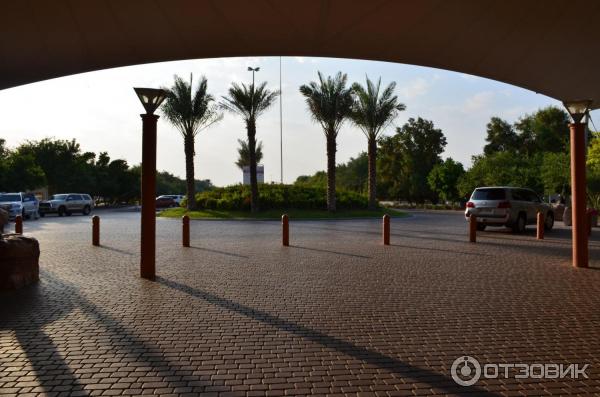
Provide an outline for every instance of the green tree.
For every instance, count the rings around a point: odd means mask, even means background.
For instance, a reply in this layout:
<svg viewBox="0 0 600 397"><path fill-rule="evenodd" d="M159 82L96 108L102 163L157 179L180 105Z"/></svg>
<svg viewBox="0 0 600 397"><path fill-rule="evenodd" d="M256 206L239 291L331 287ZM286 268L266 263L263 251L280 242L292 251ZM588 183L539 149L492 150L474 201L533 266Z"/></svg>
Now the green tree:
<svg viewBox="0 0 600 397"><path fill-rule="evenodd" d="M21 155L29 155L35 159L35 163L43 170L45 175L49 193L52 194L63 192L87 190L94 186L95 182L93 172L94 163L93 165L94 154L88 152L82 153L80 145L74 139L70 141L66 140L57 140L46 138L39 141L28 141L20 146L15 150Z"/></svg>
<svg viewBox="0 0 600 397"><path fill-rule="evenodd" d="M457 202L461 196L458 190L458 181L465 172L463 165L449 157L443 162L435 165L429 174L427 179L430 189L444 201Z"/></svg>
<svg viewBox="0 0 600 397"><path fill-rule="evenodd" d="M533 114L524 116L515 124L515 128L519 131L519 143L524 154L531 155L536 153L553 152L566 152L569 147L569 116L565 111L554 106L550 106L539 110Z"/></svg>
<svg viewBox="0 0 600 397"><path fill-rule="evenodd" d="M246 166L250 166L250 152L248 142L247 140L238 139L239 146L237 150L238 152L238 158L236 162L236 166L242 170ZM263 157L262 146L262 142L258 140L255 151L256 162L257 164L261 161Z"/></svg>
<svg viewBox="0 0 600 397"><path fill-rule="evenodd" d="M401 127L397 129L397 133L394 139L397 139L400 151L404 160L403 171L408 180L408 189L406 196L408 200L422 203L427 199L432 200L436 200L432 192L427 181L427 177L435 165L441 162L440 156L444 149L447 143L446 139L443 133L440 129L435 128L433 122L420 118L415 119L411 118Z"/></svg>
<svg viewBox="0 0 600 397"><path fill-rule="evenodd" d="M347 75L339 72L333 77L329 76L326 80L319 71L318 74L318 82L313 81L306 85L300 86L300 92L306 99L307 104L313 120L320 124L326 137L327 163L327 207L329 212L335 212L336 208L336 164L337 136L343 123L350 115L353 103L352 89L347 87Z"/></svg>
<svg viewBox="0 0 600 397"><path fill-rule="evenodd" d="M487 143L484 148L484 153L487 155L501 151L517 151L519 148L519 138L511 125L507 122L497 117L492 117L490 121L487 125L487 134L486 141Z"/></svg>
<svg viewBox="0 0 600 397"><path fill-rule="evenodd" d="M5 185L0 187L0 191L25 191L30 190L44 186L46 182L46 178L44 172L35 161L35 158L30 154L24 154L17 151L10 153L6 159L6 164L4 170L4 175Z"/></svg>
<svg viewBox="0 0 600 397"><path fill-rule="evenodd" d="M542 156L533 156L531 157L523 156L513 152L498 152L488 156L481 155L477 156L473 156L473 163L470 169L459 179L458 188L461 196L469 196L476 187L487 186L504 186L527 187L532 189L539 193L543 193L543 183L540 174L540 168Z"/></svg>
<svg viewBox="0 0 600 397"><path fill-rule="evenodd" d="M367 153L362 152L355 158L350 158L348 162L336 165L336 189L345 190L363 193L366 191L368 176L368 158ZM301 186L326 188L327 184L327 173L324 171L319 171L310 176L299 176L293 184Z"/></svg>
<svg viewBox="0 0 600 397"><path fill-rule="evenodd" d="M162 110L167 120L177 128L181 134L184 140L184 148L186 167L186 173L187 197L195 197L194 161L195 151L195 137L202 130L221 120L222 116L213 104L214 97L207 92L207 80L202 76L194 91L191 77L189 84L183 80L179 76L175 76L175 81L173 86L169 89L165 102L162 106ZM187 200L187 206L189 210L195 209L195 200Z"/></svg>
<svg viewBox="0 0 600 397"><path fill-rule="evenodd" d="M563 197L567 195L570 188L570 155L567 153L559 153L547 152L542 155L542 161L540 167L540 174L545 193L548 194L560 193Z"/></svg>
<svg viewBox="0 0 600 397"><path fill-rule="evenodd" d="M392 123L400 111L405 110L405 105L399 102L397 97L394 93L396 82L391 83L381 92L381 78L375 85L367 76L366 81L366 88L356 82L352 87L355 95L355 99L350 116L355 125L364 133L367 138L368 144L368 185L369 209L374 210L377 205L376 183L377 179L376 165L377 153L377 139L380 133Z"/></svg>
<svg viewBox="0 0 600 397"><path fill-rule="evenodd" d="M242 116L246 125L250 165L251 199L251 212L256 213L259 209L259 197L257 175L256 136L256 126L257 118L273 105L279 94L279 91L271 91L266 88L267 83L264 82L257 87L253 84L249 86L243 84L239 85L235 83L229 88L228 95L222 97L221 107L229 112Z"/></svg>

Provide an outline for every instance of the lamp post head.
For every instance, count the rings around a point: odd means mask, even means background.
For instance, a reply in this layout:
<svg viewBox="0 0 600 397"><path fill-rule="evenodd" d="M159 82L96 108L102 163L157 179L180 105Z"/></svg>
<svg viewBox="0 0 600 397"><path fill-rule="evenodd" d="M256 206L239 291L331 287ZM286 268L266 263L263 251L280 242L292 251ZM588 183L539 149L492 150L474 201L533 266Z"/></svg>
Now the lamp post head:
<svg viewBox="0 0 600 397"><path fill-rule="evenodd" d="M168 95L168 91L162 89L144 88L134 88L134 90L148 114L153 114L156 109L157 109Z"/></svg>
<svg viewBox="0 0 600 397"><path fill-rule="evenodd" d="M575 123L580 123L582 119L588 112L592 104L592 100L575 100L569 101L562 102Z"/></svg>
<svg viewBox="0 0 600 397"><path fill-rule="evenodd" d="M260 70L260 67L254 67L256 68L248 67L247 69L248 71L252 71L256 72Z"/></svg>

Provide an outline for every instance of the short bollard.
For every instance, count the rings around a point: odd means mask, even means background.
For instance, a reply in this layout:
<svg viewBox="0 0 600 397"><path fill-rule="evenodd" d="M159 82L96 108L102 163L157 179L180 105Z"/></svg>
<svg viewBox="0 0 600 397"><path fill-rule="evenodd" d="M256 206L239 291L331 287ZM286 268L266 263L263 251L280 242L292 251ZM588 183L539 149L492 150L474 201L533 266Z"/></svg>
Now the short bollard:
<svg viewBox="0 0 600 397"><path fill-rule="evenodd" d="M475 216L471 214L469 217L469 241L473 243L477 242L476 241L477 223L477 221L476 216Z"/></svg>
<svg viewBox="0 0 600 397"><path fill-rule="evenodd" d="M591 236L592 232L592 221L593 215L592 217L592 212L588 212L587 215L588 234L588 236Z"/></svg>
<svg viewBox="0 0 600 397"><path fill-rule="evenodd" d="M15 219L15 233L18 234L23 234L23 220L21 215L17 215Z"/></svg>
<svg viewBox="0 0 600 397"><path fill-rule="evenodd" d="M383 216L383 244L386 245L390 245L390 218L387 214Z"/></svg>
<svg viewBox="0 0 600 397"><path fill-rule="evenodd" d="M536 236L538 240L540 240L544 239L544 215L542 212L538 212L537 215L537 234Z"/></svg>
<svg viewBox="0 0 600 397"><path fill-rule="evenodd" d="M182 243L183 247L190 247L190 219L188 215L184 215L182 218Z"/></svg>
<svg viewBox="0 0 600 397"><path fill-rule="evenodd" d="M98 215L92 217L92 243L95 247L100 245L100 219Z"/></svg>
<svg viewBox="0 0 600 397"><path fill-rule="evenodd" d="M289 246L289 218L287 214L283 214L285 215L282 215L282 242L283 246Z"/></svg>

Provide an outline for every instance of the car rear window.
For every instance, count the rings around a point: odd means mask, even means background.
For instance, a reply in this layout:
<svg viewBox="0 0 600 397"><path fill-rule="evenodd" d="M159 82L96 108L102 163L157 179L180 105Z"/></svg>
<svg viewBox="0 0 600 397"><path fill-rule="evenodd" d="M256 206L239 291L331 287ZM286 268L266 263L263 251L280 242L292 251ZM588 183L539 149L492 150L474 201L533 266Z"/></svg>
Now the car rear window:
<svg viewBox="0 0 600 397"><path fill-rule="evenodd" d="M506 197L505 190L500 188L486 188L484 189L476 189L473 193L471 200L504 200Z"/></svg>

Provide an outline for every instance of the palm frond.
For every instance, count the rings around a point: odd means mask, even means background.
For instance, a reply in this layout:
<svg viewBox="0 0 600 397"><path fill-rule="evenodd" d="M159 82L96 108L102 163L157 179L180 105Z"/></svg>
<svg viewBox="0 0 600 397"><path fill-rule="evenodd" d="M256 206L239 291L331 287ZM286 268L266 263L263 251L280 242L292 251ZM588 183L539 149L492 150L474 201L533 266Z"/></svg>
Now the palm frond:
<svg viewBox="0 0 600 397"><path fill-rule="evenodd" d="M336 136L344 121L349 115L351 111L353 102L352 93L352 89L346 87L347 81L347 75L339 72L333 77L329 76L326 78L318 71L318 82L311 82L300 87L301 94L305 97L308 108L314 121L318 122L322 127L326 135L332 134Z"/></svg>
<svg viewBox="0 0 600 397"><path fill-rule="evenodd" d="M207 82L206 77L202 76L194 91L192 85L176 75L174 78L174 85L170 88L164 88L168 93L164 103L161 108L166 119L177 128L184 137L190 135L194 136L200 131L221 120L222 116L214 102L214 97L207 92Z"/></svg>
<svg viewBox="0 0 600 397"><path fill-rule="evenodd" d="M381 78L379 78L376 84L366 76L366 88L358 83L354 83L352 87L355 98L352 108L350 117L354 124L361 129L364 134L369 138L376 139L380 132L389 126L397 116L399 112L405 110L405 105L399 102L397 97L394 93L396 83L392 81L381 93Z"/></svg>

